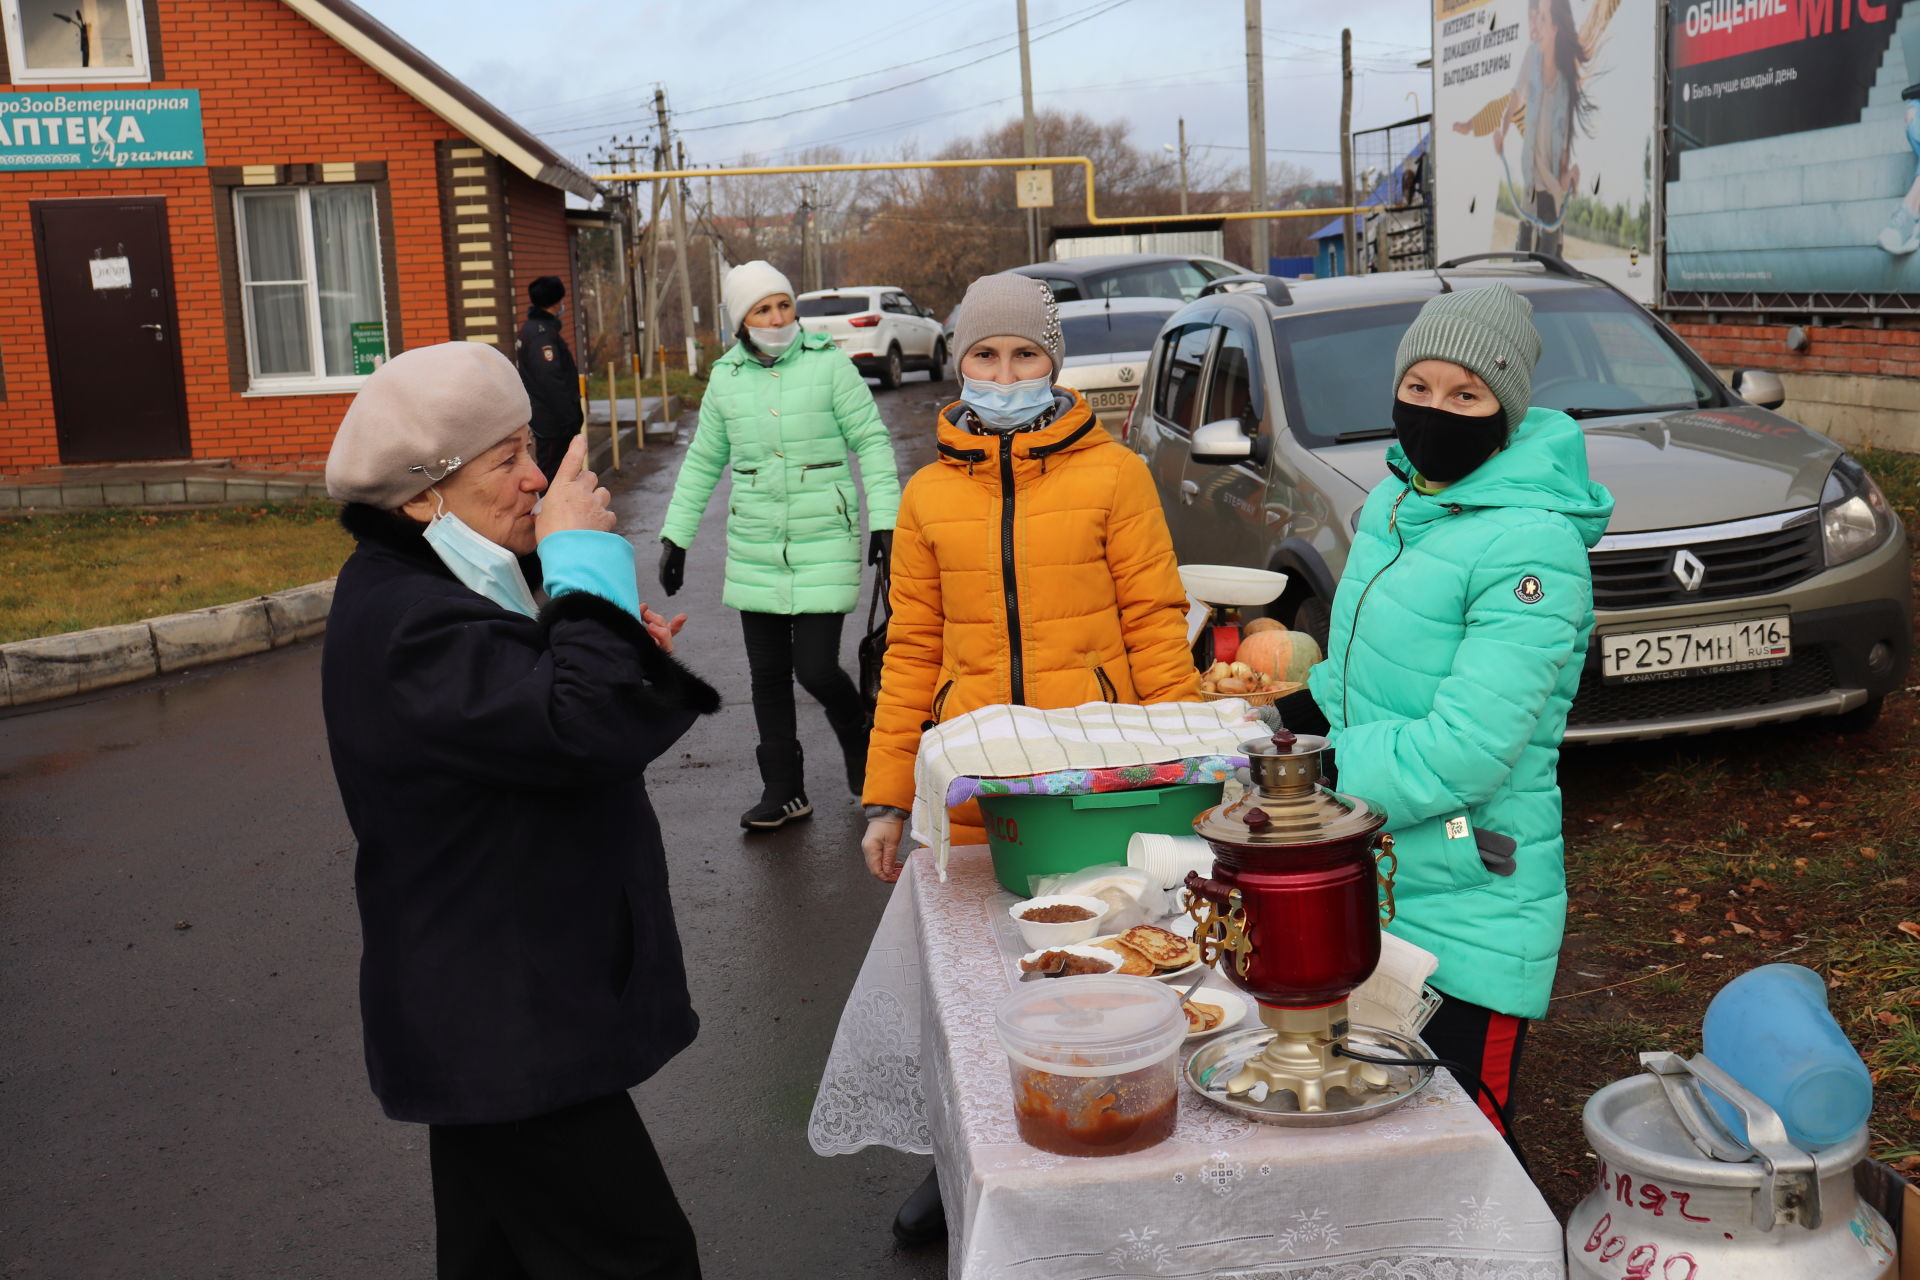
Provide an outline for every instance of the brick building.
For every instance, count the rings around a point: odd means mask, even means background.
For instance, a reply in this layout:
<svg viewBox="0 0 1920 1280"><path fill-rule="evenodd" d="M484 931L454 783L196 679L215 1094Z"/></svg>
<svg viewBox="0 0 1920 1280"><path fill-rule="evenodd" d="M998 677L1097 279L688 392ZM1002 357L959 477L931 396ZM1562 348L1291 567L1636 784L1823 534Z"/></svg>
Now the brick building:
<svg viewBox="0 0 1920 1280"><path fill-rule="evenodd" d="M548 273L572 282L565 195L593 196L590 179L348 0L2 0L0 60L0 325L0 475L64 463L179 458L285 463L322 458L350 395L385 354L453 338L491 342L510 356L528 282Z"/></svg>

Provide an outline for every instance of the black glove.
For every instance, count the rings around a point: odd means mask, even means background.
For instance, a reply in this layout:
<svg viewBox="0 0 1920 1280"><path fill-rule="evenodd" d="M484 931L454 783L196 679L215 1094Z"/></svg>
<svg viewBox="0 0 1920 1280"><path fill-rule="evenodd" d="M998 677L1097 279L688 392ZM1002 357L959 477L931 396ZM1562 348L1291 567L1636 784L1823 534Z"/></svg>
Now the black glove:
<svg viewBox="0 0 1920 1280"><path fill-rule="evenodd" d="M662 537L663 550L660 557L658 573L660 583L667 596L671 597L680 589L684 582L686 550Z"/></svg>
<svg viewBox="0 0 1920 1280"><path fill-rule="evenodd" d="M871 565L885 565L890 563L891 551L894 535L892 530L874 530L871 534L867 563Z"/></svg>

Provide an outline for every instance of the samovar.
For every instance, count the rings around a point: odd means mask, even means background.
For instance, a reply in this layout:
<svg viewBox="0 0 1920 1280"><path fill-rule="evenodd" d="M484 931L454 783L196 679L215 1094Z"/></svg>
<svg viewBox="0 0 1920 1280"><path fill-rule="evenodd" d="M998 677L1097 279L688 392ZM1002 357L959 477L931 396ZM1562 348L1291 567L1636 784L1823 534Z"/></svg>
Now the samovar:
<svg viewBox="0 0 1920 1280"><path fill-rule="evenodd" d="M1402 1087L1393 1071L1345 1055L1349 1032L1348 996L1370 976L1380 960L1381 924L1392 918L1393 838L1379 831L1387 819L1362 800L1322 786L1321 756L1329 744L1325 738L1283 731L1240 747L1249 759L1252 785L1239 799L1199 814L1193 827L1215 852L1211 878L1191 871L1185 881L1203 962L1217 966L1259 1004L1261 1020L1274 1033L1270 1042L1238 1068L1225 1085L1228 1097L1253 1095L1256 1102L1283 1090L1292 1092L1300 1113L1361 1108Z"/></svg>

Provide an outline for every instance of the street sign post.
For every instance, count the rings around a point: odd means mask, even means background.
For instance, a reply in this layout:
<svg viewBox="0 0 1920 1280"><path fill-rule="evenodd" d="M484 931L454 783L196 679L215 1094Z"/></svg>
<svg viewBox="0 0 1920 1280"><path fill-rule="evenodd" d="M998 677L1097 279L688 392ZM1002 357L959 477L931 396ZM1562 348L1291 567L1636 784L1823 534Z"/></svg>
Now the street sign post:
<svg viewBox="0 0 1920 1280"><path fill-rule="evenodd" d="M1016 172L1016 206L1025 209L1050 208L1054 205L1052 170L1037 169Z"/></svg>

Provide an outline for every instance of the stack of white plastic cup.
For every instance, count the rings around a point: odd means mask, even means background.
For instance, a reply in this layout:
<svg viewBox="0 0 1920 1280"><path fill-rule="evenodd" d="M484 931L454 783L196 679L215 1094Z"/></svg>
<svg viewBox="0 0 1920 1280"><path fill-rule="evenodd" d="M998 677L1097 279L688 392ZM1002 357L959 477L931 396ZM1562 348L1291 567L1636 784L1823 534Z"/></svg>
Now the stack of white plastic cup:
<svg viewBox="0 0 1920 1280"><path fill-rule="evenodd" d="M1180 837L1157 833L1135 833L1130 839L1127 852L1128 865L1145 870L1163 889L1173 889L1182 885L1189 871L1199 871L1203 876L1211 873L1213 858L1211 847L1199 837Z"/></svg>

